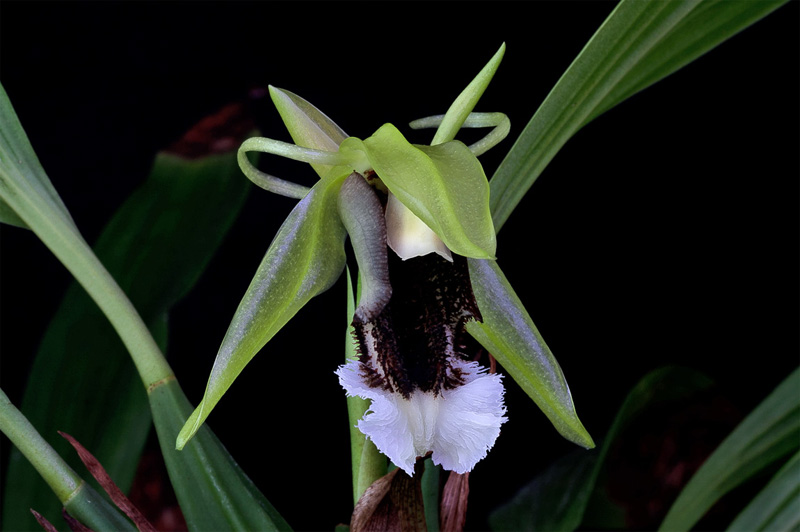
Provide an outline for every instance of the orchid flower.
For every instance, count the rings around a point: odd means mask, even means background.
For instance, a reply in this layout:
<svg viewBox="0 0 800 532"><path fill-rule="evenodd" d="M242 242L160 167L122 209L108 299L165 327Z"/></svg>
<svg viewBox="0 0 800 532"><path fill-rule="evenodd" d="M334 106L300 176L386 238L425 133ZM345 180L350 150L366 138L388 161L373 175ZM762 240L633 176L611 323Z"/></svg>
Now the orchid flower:
<svg viewBox="0 0 800 532"><path fill-rule="evenodd" d="M300 200L279 230L235 314L215 361L204 397L177 438L180 450L189 440L243 368L267 342L308 300L332 286L345 269L345 240L348 235L358 264L360 293L351 328L357 354L335 372L347 394L369 400L371 406L357 426L396 465L412 476L417 458L430 454L433 462L458 473L468 472L489 452L506 420L503 377L481 365L477 358L483 351L490 353L539 406L562 435L587 449L595 445L577 417L564 375L495 261L496 241L489 204L489 184L477 157L508 135L509 120L504 114L471 112L496 71L505 49L504 44L444 114L412 122L412 128L438 127L430 146L411 145L396 127L387 123L366 139L349 137L330 119L303 98L272 86L269 92L296 145L259 137L246 140L239 149L239 163L246 176L264 189ZM270 175L255 168L247 157L250 150L275 154L310 164L321 178L311 189ZM493 127L485 138L470 146L453 139L461 127Z"/></svg>

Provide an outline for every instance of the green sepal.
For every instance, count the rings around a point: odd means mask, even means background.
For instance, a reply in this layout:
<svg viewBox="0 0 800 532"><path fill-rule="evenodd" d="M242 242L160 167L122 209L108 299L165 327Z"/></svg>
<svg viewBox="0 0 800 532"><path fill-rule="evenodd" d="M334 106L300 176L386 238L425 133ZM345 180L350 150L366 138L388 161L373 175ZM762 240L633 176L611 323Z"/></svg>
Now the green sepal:
<svg viewBox="0 0 800 532"><path fill-rule="evenodd" d="M337 208L337 197L343 181L350 171L335 166L295 207L284 222L262 261L233 318L215 360L202 402L186 422L176 442L177 448L181 449L200 427L216 404L251 359L312 297L327 290L339 277L345 266L345 253L344 244L346 233L341 223Z"/></svg>
<svg viewBox="0 0 800 532"><path fill-rule="evenodd" d="M271 98L283 121L296 145L335 153L341 143L347 136L341 128L317 108L301 97L288 91L271 86L269 88ZM331 166L311 163L312 168L322 177L330 170Z"/></svg>
<svg viewBox="0 0 800 532"><path fill-rule="evenodd" d="M470 277L475 297L484 322L470 321L467 325L467 330L503 367L506 371L535 402L563 437L585 448L594 448L594 442L580 421L575 411L570 391L560 367L523 306L495 261L469 259Z"/></svg>
<svg viewBox="0 0 800 532"><path fill-rule="evenodd" d="M487 179L478 160L463 143L456 141L430 146L411 145L396 127L386 123L365 141L350 137L341 144L340 151L352 159L358 171L358 161L364 159L390 191L410 210L438 235L451 251L466 257L494 259L496 248L496 239L489 209L489 188Z"/></svg>
<svg viewBox="0 0 800 532"><path fill-rule="evenodd" d="M469 115L472 111L493 77L505 53L505 44L504 42L490 60L451 105L438 128L431 144L436 145L453 140Z"/></svg>

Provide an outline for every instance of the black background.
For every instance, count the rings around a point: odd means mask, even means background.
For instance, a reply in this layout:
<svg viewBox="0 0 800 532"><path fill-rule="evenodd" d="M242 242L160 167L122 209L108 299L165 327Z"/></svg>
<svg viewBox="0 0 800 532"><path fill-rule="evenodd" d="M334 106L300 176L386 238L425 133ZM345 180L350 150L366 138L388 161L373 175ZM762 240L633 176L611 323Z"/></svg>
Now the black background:
<svg viewBox="0 0 800 532"><path fill-rule="evenodd" d="M648 371L668 363L688 365L709 374L741 413L749 410L798 363L798 3L794 1L685 68L595 120L570 140L541 176L499 235L497 259L561 364L583 423L595 438L602 437L627 391ZM200 118L268 83L288 89L310 100L351 135L365 138L386 121L404 127L409 120L442 112L505 40L506 58L477 110L507 112L512 122L511 137L481 159L489 176L544 97L614 6L608 2L464 3L25 3L4 1L0 9L0 78L41 161L88 242L93 242L112 213L145 178L155 151L169 145ZM349 519L351 487L344 397L332 372L342 360L344 281L312 302L253 360L208 421L247 473L296 529L328 529ZM194 292L171 315L170 361L191 401L199 402L218 346L242 294L292 201L254 189L240 218ZM2 310L2 388L17 403L37 344L71 277L30 232L4 227L0 231ZM486 512L504 501L551 461L572 449L508 378L509 419L493 451L473 471L469 527L484 529ZM306 166L269 159L266 168L283 177L311 184L315 176ZM288 140L277 113L266 107L258 122L264 136ZM413 142L427 142L430 132L408 133Z"/></svg>

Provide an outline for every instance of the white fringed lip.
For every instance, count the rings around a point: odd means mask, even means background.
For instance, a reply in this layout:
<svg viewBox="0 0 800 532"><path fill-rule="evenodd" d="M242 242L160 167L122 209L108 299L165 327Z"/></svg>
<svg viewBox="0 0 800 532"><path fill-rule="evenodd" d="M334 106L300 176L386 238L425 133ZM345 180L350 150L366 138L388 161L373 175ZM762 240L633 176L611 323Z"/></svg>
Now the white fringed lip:
<svg viewBox="0 0 800 532"><path fill-rule="evenodd" d="M363 379L362 362L351 360L336 371L340 383L349 395L372 400L370 409L358 423L359 430L372 440L378 449L409 475L413 475L416 459L431 452L432 462L456 473L470 472L477 463L487 455L500 433L500 427L506 420L506 408L503 401L504 389L501 375L489 373L476 362L450 359L451 368L460 371L463 377L463 384L434 393L416 390L407 398L383 388L372 387Z"/></svg>

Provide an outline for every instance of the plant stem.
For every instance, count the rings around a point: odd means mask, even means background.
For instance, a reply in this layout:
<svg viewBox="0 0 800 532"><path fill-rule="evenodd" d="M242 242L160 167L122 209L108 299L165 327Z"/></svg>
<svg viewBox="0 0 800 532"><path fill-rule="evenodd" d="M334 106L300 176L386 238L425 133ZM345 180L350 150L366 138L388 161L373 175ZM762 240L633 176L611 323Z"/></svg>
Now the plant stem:
<svg viewBox="0 0 800 532"><path fill-rule="evenodd" d="M66 503L84 482L77 474L53 449L41 436L22 413L12 404L4 392L0 389L0 429L23 454L52 489L62 503Z"/></svg>

